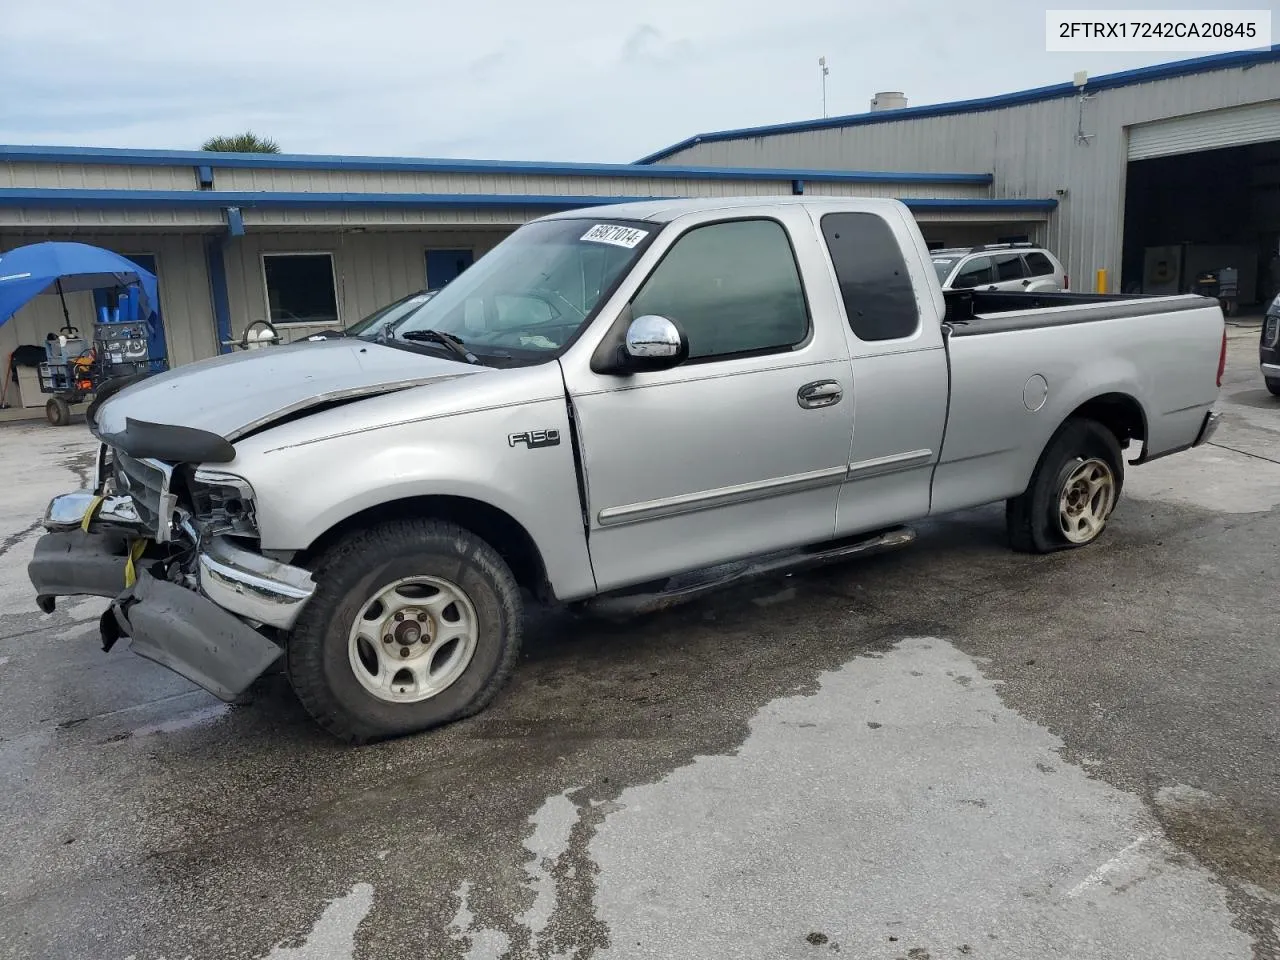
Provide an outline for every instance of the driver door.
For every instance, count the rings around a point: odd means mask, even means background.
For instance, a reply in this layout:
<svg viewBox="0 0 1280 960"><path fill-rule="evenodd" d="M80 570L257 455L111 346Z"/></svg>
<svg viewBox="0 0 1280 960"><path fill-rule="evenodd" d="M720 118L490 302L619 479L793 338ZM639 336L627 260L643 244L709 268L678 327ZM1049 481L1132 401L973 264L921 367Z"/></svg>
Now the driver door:
<svg viewBox="0 0 1280 960"><path fill-rule="evenodd" d="M801 212L781 208L774 216L692 223L677 236L626 306L626 316L660 315L674 321L689 338L689 359L667 370L618 374L593 372L587 364L565 363L565 377L582 451L590 553L598 588L603 591L783 548L832 538L839 490L846 473L853 426L852 376L847 343L832 316L815 323L814 312L836 310L832 290L806 291L797 259L817 255L812 228Z"/></svg>

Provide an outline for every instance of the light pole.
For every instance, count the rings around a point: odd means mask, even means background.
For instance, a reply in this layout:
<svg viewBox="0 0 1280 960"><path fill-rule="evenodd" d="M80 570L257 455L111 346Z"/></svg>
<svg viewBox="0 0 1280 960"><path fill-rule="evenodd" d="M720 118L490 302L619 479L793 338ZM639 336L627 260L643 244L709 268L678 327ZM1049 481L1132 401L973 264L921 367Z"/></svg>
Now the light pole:
<svg viewBox="0 0 1280 960"><path fill-rule="evenodd" d="M824 119L828 116L827 105L827 78L829 71L825 56L822 56L817 60L820 67L820 72L822 95L822 113Z"/></svg>

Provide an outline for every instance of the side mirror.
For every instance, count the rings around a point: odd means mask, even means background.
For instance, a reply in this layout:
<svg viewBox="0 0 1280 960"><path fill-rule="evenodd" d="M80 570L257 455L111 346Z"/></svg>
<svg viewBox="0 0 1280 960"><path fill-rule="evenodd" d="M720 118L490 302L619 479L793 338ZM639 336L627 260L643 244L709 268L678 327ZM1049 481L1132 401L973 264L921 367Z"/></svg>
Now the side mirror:
<svg viewBox="0 0 1280 960"><path fill-rule="evenodd" d="M631 371L644 370L649 371L666 369L678 365L688 357L689 347L687 337L671 319L656 315L644 315L632 321L627 330L621 352L626 359L625 367Z"/></svg>

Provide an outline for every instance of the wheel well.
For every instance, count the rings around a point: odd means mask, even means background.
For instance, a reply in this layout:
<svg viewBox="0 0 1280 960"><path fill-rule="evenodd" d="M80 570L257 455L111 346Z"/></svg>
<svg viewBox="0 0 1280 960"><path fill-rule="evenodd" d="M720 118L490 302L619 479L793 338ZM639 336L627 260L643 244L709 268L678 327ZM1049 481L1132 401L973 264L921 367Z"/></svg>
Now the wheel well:
<svg viewBox="0 0 1280 960"><path fill-rule="evenodd" d="M510 568L518 584L542 599L551 595L543 559L533 539L521 524L504 511L478 500L453 496L423 496L392 501L363 510L340 522L325 532L301 554L297 562L304 562L319 555L350 532L380 523L411 518L427 518L453 522L477 535L498 551Z"/></svg>
<svg viewBox="0 0 1280 960"><path fill-rule="evenodd" d="M1146 441L1146 420L1144 412L1137 400L1127 394L1109 393L1094 398L1082 404L1073 411L1068 419L1085 418L1095 420L1113 433L1123 449L1130 440Z"/></svg>

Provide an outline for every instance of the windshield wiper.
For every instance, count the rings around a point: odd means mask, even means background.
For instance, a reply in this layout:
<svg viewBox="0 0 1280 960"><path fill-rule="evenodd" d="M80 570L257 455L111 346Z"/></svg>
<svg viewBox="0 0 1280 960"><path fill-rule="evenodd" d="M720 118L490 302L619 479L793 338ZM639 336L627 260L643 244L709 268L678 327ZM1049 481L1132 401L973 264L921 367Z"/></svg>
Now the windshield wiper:
<svg viewBox="0 0 1280 960"><path fill-rule="evenodd" d="M442 345L469 364L479 364L479 358L465 348L463 341L454 335L436 330L428 329L426 330L412 330L399 334L399 338L407 341L428 342Z"/></svg>

